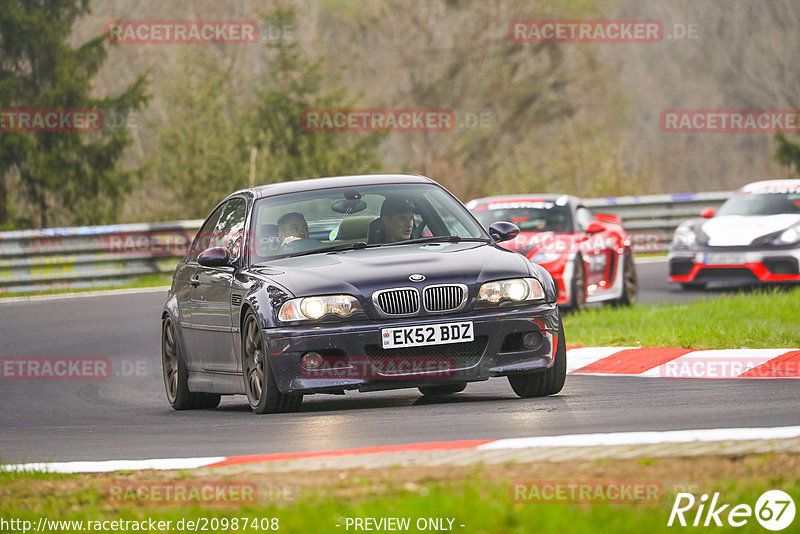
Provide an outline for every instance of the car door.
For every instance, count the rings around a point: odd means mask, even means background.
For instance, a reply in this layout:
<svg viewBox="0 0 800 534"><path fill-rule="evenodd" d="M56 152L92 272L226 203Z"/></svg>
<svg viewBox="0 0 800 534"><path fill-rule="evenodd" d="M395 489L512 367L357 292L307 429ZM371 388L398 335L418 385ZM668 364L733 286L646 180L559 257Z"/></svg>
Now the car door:
<svg viewBox="0 0 800 534"><path fill-rule="evenodd" d="M587 287L592 286L597 289L602 289L611 285L611 269L613 262L613 253L606 245L609 234L607 229L597 232L587 233L588 228L591 222L597 223L592 212L583 206L578 206L576 212L576 221L578 228L582 233L581 240L581 249L584 265Z"/></svg>
<svg viewBox="0 0 800 534"><path fill-rule="evenodd" d="M240 367L233 345L233 337L238 331L232 323L231 287L236 268L232 266L210 267L198 265L191 283L194 287L192 291L192 335L194 348L200 359L204 370L236 373ZM227 249L233 263L238 263L243 249L244 229L248 204L244 198L236 197L229 200L223 205L220 217L209 240L208 247L221 246Z"/></svg>
<svg viewBox="0 0 800 534"><path fill-rule="evenodd" d="M200 368L199 354L197 356L193 340L192 318L194 305L194 289L193 282L198 268L197 257L207 246L207 236L211 235L219 220L223 207L218 207L205 221L193 240L186 257L182 263L178 265L173 280L173 290L176 296L179 316L178 320L181 328L180 330L186 352L185 356L187 366L191 371Z"/></svg>

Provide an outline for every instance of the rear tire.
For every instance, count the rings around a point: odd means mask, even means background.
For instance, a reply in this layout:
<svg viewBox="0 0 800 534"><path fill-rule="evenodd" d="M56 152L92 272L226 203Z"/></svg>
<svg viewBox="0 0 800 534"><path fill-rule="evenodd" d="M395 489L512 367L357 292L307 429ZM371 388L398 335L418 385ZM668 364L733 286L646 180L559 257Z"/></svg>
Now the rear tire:
<svg viewBox="0 0 800 534"><path fill-rule="evenodd" d="M545 370L532 373L509 375L508 380L515 393L521 398L528 398L545 396L555 394L561 391L565 383L566 369L566 344L562 325L559 320L558 343L553 366Z"/></svg>
<svg viewBox="0 0 800 534"><path fill-rule="evenodd" d="M162 368L167 399L174 410L203 409L212 409L217 407L222 397L218 394L190 392L188 385L188 371L185 365L174 325L171 317L167 316L162 323Z"/></svg>
<svg viewBox="0 0 800 534"><path fill-rule="evenodd" d="M297 412L301 406L303 395L282 394L279 390L267 356L268 355L258 319L251 309L247 311L242 330L242 340L243 376L246 394L251 408L256 414Z"/></svg>
<svg viewBox="0 0 800 534"><path fill-rule="evenodd" d="M466 387L467 383L458 383L454 384L450 384L433 386L424 386L418 388L421 394L425 396L436 396L454 394L463 391Z"/></svg>

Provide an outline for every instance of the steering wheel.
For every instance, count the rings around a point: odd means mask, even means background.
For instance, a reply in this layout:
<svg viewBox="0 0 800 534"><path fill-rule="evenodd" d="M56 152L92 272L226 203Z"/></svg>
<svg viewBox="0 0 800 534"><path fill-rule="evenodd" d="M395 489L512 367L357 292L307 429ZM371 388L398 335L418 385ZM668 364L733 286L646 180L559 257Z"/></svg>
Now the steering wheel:
<svg viewBox="0 0 800 534"><path fill-rule="evenodd" d="M279 254L288 254L321 248L322 244L321 242L313 239L297 239L281 246L279 250Z"/></svg>

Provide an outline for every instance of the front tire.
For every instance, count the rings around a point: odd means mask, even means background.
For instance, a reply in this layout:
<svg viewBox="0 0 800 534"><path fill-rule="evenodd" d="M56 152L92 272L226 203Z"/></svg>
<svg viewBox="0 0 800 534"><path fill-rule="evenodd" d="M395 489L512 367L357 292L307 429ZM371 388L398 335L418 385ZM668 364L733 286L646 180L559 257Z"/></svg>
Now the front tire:
<svg viewBox="0 0 800 534"><path fill-rule="evenodd" d="M265 343L257 317L252 310L247 310L242 331L242 365L245 390L251 409L258 414L286 412L294 412L298 411L302 402L302 395L294 395L284 394L279 391L274 375L268 360Z"/></svg>
<svg viewBox="0 0 800 534"><path fill-rule="evenodd" d="M182 356L174 324L170 316L166 316L162 323L162 368L167 399L174 410L211 409L218 407L221 398L220 394L204 393L195 393L190 391L188 385L188 371Z"/></svg>
<svg viewBox="0 0 800 534"><path fill-rule="evenodd" d="M554 362L551 367L543 371L508 376L508 380L515 393L521 398L528 398L545 396L555 394L561 391L565 382L566 370L566 344L562 325L559 320L558 341Z"/></svg>
<svg viewBox="0 0 800 534"><path fill-rule="evenodd" d="M629 306L635 302L638 294L638 280L633 255L631 252L624 255L623 278L623 286L622 295L618 300L612 301L612 306Z"/></svg>
<svg viewBox="0 0 800 534"><path fill-rule="evenodd" d="M582 256L579 254L575 256L574 265L573 276L571 284L571 299L568 305L568 309L576 312L586 309L586 285L585 266Z"/></svg>

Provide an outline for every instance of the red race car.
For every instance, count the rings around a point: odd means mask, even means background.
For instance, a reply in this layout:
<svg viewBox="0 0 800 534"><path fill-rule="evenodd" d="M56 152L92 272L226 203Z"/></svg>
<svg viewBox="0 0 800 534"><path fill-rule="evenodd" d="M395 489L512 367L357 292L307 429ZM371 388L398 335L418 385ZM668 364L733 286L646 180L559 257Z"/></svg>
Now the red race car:
<svg viewBox="0 0 800 534"><path fill-rule="evenodd" d="M513 240L505 242L500 246L522 253L531 261L542 265L555 279L559 293L557 302L560 306L577 310L584 308L587 302L609 302L616 305L628 305L635 300L637 293L637 279L630 239L621 225L620 217L604 214L593 214L577 197L566 195L513 195L481 198L470 201L467 206L485 227L497 221L509 221L518 226L521 233Z"/></svg>

